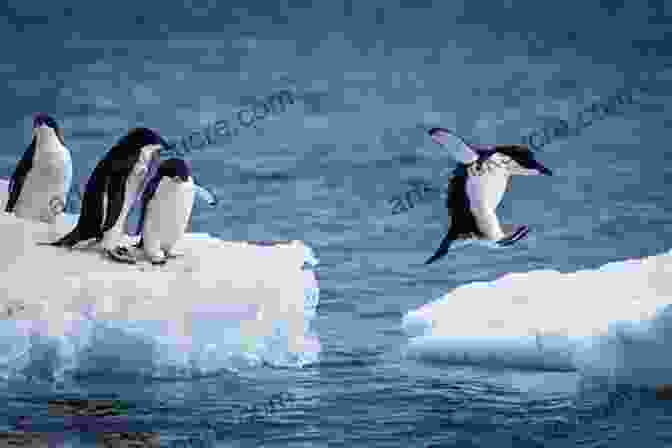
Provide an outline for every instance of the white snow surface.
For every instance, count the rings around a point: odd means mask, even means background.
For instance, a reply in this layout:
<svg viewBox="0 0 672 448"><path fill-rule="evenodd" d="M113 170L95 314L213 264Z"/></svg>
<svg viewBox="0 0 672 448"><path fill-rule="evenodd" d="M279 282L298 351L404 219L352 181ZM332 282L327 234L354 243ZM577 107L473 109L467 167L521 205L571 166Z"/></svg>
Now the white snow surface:
<svg viewBox="0 0 672 448"><path fill-rule="evenodd" d="M436 360L457 364L487 365L523 369L568 370L578 371L589 377L605 377L620 383L638 386L652 386L669 383L672 373L672 306L672 251L655 256L609 263L599 268L569 273L547 270L508 274L493 281L471 283L459 287L440 298L406 314L401 325L410 338L406 353L409 358Z"/></svg>
<svg viewBox="0 0 672 448"><path fill-rule="evenodd" d="M169 260L165 266L154 266L143 259L136 265L117 263L104 256L98 247L72 250L36 244L55 240L73 227L77 216L63 214L54 225L24 220L3 212L0 216L0 326L0 374L5 377L33 375L61 378L66 374L99 371L133 372L158 377L190 376L257 366L263 363L297 367L316 361L320 348L319 341L309 327L319 300L319 290L313 269L318 262L311 249L299 241L271 246L218 240L206 233L188 234L175 248L184 256Z"/></svg>

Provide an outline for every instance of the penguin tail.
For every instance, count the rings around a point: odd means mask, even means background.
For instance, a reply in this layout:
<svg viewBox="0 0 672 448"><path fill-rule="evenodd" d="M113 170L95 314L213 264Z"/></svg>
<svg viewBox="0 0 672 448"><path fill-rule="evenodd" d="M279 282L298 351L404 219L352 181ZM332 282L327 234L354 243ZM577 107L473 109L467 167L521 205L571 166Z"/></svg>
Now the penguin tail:
<svg viewBox="0 0 672 448"><path fill-rule="evenodd" d="M66 235L66 236L54 242L48 243L37 243L40 244L49 245L57 247L72 247L77 243L76 238L72 237L69 236L71 235Z"/></svg>
<svg viewBox="0 0 672 448"><path fill-rule="evenodd" d="M64 247L66 247L70 248L75 245L74 244L70 244L69 241L64 241L64 237L54 242L37 242L36 245L41 246Z"/></svg>
<svg viewBox="0 0 672 448"><path fill-rule="evenodd" d="M441 242L439 248L435 252L425 263L426 266L436 261L445 256L453 242L455 241L456 237L452 232L449 232L444 238Z"/></svg>
<svg viewBox="0 0 672 448"><path fill-rule="evenodd" d="M90 237L85 237L77 227L69 233L62 237L56 241L49 243L51 246L60 247L66 247L71 248L81 241L92 238Z"/></svg>

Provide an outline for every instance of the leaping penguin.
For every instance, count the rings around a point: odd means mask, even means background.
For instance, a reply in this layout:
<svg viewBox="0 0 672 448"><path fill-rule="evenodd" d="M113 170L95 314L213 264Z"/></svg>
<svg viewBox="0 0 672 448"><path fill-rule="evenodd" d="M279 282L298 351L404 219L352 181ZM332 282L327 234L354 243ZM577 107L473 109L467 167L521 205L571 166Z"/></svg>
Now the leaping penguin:
<svg viewBox="0 0 672 448"><path fill-rule="evenodd" d="M448 183L448 197L446 203L451 221L449 230L436 251L424 264L430 264L444 256L454 241L475 238L496 241L499 246L507 246L527 236L529 228L525 226L500 225L496 215L496 210L510 181L511 175L553 175L551 171L536 160L531 150L525 145L493 145L485 148L467 144L456 134L445 128L433 128L428 132L434 142L449 150L450 154L459 163ZM505 226L506 232L501 228Z"/></svg>
<svg viewBox="0 0 672 448"><path fill-rule="evenodd" d="M66 204L66 199L72 183L72 164L70 152L65 146L62 131L55 120L47 114L35 114L33 121L33 136L32 141L17 164L9 182L7 203L5 209L8 214L14 212L17 217L50 223L54 221L56 216L62 212Z"/></svg>
<svg viewBox="0 0 672 448"><path fill-rule="evenodd" d="M109 255L123 246L121 239L129 211L138 200L149 179L157 169L159 160L159 151L166 143L157 132L147 128L134 128L118 141L97 164L88 181L82 198L81 211L77 224L71 232L50 245L72 247L78 243L92 239L98 242L102 240L105 252Z"/></svg>

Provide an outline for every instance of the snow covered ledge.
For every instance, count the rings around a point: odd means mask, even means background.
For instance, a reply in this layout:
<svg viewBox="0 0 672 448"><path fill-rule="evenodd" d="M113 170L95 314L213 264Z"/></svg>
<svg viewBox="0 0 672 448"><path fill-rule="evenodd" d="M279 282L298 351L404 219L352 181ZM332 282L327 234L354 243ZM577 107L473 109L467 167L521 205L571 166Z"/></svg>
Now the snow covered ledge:
<svg viewBox="0 0 672 448"><path fill-rule="evenodd" d="M456 364L492 365L555 370L577 370L589 376L606 377L622 383L651 387L669 383L672 376L672 358L669 354L672 342L672 251L650 257L608 263L598 268L567 273L545 270L509 274L489 282L477 282L460 286L442 297L407 313L401 325L410 338L406 353L409 357L439 360Z"/></svg>
<svg viewBox="0 0 672 448"><path fill-rule="evenodd" d="M240 355L247 360L277 364L303 364L314 361L320 346L315 338L306 338L319 296L316 279L309 266L317 264L311 250L299 241L270 246L220 240L205 234L188 234L175 248L184 255L161 266L154 266L144 260L135 265L118 263L107 259L97 247L83 250L38 246L37 242L53 241L70 230L74 220L64 214L55 224L26 221L2 212L0 216L0 323L0 369L13 372L24 370L35 360L35 338L55 344L58 355L53 369L57 374L70 369L87 370L101 368L100 356L94 360L92 352L119 359L111 364L122 369L149 371L153 374L167 367L204 372L233 367L232 360Z"/></svg>

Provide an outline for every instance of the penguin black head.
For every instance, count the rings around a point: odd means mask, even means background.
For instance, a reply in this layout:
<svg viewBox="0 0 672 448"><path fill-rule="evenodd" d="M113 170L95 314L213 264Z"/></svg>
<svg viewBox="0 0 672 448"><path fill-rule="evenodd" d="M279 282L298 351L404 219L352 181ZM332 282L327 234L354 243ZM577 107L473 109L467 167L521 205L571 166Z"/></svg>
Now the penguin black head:
<svg viewBox="0 0 672 448"><path fill-rule="evenodd" d="M119 144L135 147L137 149L141 148L148 145L164 145L165 141L160 136L157 131L148 128L144 128L134 128L129 131L126 136L122 137L119 142Z"/></svg>
<svg viewBox="0 0 672 448"><path fill-rule="evenodd" d="M551 176L553 172L534 158L534 153L525 145L496 145L493 151L502 153L510 157L515 161L518 166L514 168L512 174L529 175L541 174Z"/></svg>
<svg viewBox="0 0 672 448"><path fill-rule="evenodd" d="M39 128L47 128L52 130L59 139L60 143L64 145L63 133L56 120L47 114L43 113L36 113L33 118L33 132L36 136Z"/></svg>
<svg viewBox="0 0 672 448"><path fill-rule="evenodd" d="M33 129L44 125L55 130L59 129L57 122L53 118L46 114L42 113L39 113L34 116L33 123Z"/></svg>
<svg viewBox="0 0 672 448"><path fill-rule="evenodd" d="M434 127L436 128L431 128L428 132L429 136L432 137L439 133L449 133L451 132L447 129L438 127Z"/></svg>
<svg viewBox="0 0 672 448"><path fill-rule="evenodd" d="M177 182L187 182L192 175L192 171L189 162L183 159L175 158L164 160L159 167L157 175L159 178L166 177L171 178Z"/></svg>
<svg viewBox="0 0 672 448"><path fill-rule="evenodd" d="M133 169L143 156L143 148L150 146L165 146L167 142L155 131L148 128L133 128L115 144L106 157L107 163L114 172L128 172ZM159 151L157 150L152 152L150 156L151 161L158 162L159 156ZM140 165L144 166L149 160L144 160Z"/></svg>

